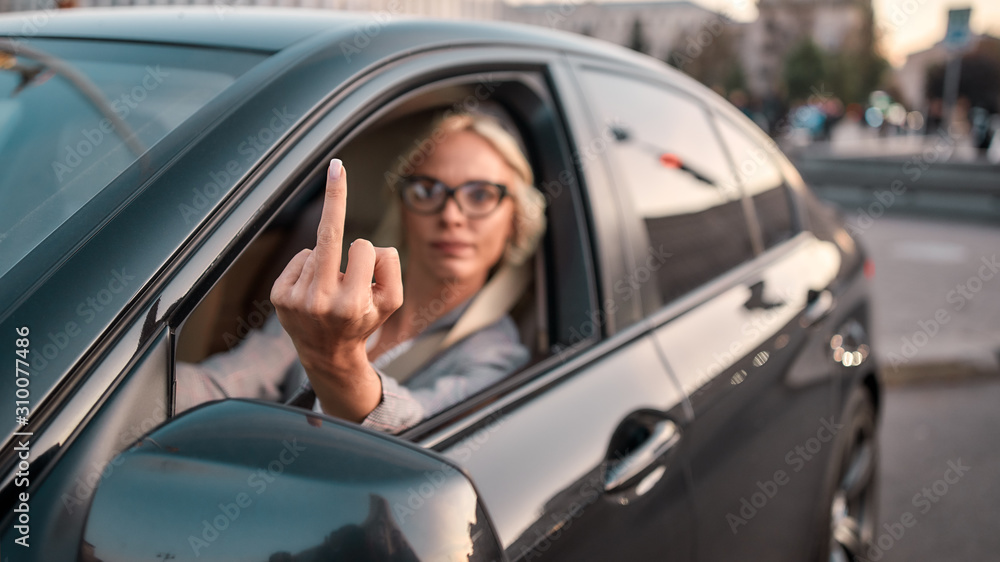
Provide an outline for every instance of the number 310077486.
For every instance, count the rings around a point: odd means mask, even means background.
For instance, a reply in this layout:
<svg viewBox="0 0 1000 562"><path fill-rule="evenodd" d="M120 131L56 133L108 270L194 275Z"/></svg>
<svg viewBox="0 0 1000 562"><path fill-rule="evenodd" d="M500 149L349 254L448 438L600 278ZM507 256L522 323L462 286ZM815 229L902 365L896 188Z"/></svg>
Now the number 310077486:
<svg viewBox="0 0 1000 562"><path fill-rule="evenodd" d="M29 404L29 388L30 382L28 368L28 356L30 352L29 328L25 325L16 329L17 337L15 343L15 353L17 357L15 361L16 376L15 405L15 412L17 423L22 426L27 425L30 411Z"/></svg>

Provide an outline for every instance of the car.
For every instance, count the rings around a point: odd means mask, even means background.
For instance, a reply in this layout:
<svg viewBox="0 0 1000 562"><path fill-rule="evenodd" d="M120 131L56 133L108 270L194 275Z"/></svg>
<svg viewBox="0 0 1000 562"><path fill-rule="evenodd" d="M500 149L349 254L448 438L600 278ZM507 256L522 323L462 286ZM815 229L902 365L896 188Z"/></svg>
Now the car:
<svg viewBox="0 0 1000 562"><path fill-rule="evenodd" d="M715 93L659 61L604 42L534 26L405 18L395 14L214 7L44 11L1 17L0 127L0 328L3 363L2 546L4 560L70 560L853 560L868 555L875 528L881 383L869 340L868 284L874 269L838 214L816 198L772 140ZM209 403L176 415L174 366L232 348L270 315L269 284L294 252L314 238L327 161L341 157L353 173L346 239L370 233L385 207L380 188L383 173L431 115L450 111L500 114L518 129L547 202L548 231L534 262L534 280L511 313L533 358L525 368L395 436L377 432L292 405L239 398Z"/></svg>

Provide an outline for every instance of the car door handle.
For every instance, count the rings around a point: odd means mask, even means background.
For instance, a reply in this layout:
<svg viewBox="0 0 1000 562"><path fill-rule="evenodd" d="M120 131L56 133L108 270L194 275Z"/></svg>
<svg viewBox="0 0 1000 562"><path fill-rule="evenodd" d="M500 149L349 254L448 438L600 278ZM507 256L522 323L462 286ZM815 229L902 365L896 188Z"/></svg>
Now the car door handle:
<svg viewBox="0 0 1000 562"><path fill-rule="evenodd" d="M807 299L807 303L805 311L800 323L804 329L817 323L829 315L835 306L835 299L831 291L827 290L818 291L810 290Z"/></svg>
<svg viewBox="0 0 1000 562"><path fill-rule="evenodd" d="M680 431L676 424L669 420L660 420L653 426L647 439L640 445L610 465L606 473L604 486L605 492L612 492L619 491L626 484L653 464L678 443L680 439Z"/></svg>

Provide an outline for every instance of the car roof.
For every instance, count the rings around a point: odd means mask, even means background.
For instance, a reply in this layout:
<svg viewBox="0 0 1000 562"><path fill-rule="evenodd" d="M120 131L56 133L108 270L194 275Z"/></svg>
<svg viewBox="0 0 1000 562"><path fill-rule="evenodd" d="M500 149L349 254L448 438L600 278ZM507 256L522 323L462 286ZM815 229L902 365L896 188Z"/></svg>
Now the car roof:
<svg viewBox="0 0 1000 562"><path fill-rule="evenodd" d="M0 37L6 36L15 40L37 38L67 38L183 45L274 53L314 37L310 50L357 48L381 36L395 35L411 45L413 50L475 44L514 45L575 53L671 75L675 86L703 89L696 80L658 60L614 43L549 27L493 20L438 19L382 11L366 12L324 9L234 6L215 0L214 5L80 8L34 12L18 12L0 16Z"/></svg>
<svg viewBox="0 0 1000 562"><path fill-rule="evenodd" d="M649 66L651 59L623 47L577 34L545 27L498 21L438 19L379 11L363 12L324 9L235 6L218 3L211 6L157 6L82 8L0 14L0 35L17 39L46 38L64 38L171 44L270 52L275 52L322 33L338 44L343 41L367 41L381 34L404 33L420 43L436 43L446 40L458 39L469 42L518 44L567 50L607 57L627 58L640 66Z"/></svg>
<svg viewBox="0 0 1000 562"><path fill-rule="evenodd" d="M366 12L324 9L233 6L217 0L214 5L81 8L0 14L0 36L14 39L55 38L170 44L274 53L313 38L312 50L357 48L381 36L395 36L409 43L413 50L475 44L513 45L577 53L672 75L675 85L700 86L694 79L653 58L616 44L571 32L534 25L493 20L438 19L382 11Z"/></svg>
<svg viewBox="0 0 1000 562"><path fill-rule="evenodd" d="M181 44L246 50L277 51L319 32L340 28L347 29L370 20L373 15L355 12L268 8L238 8L220 4L216 6L109 8L91 8L12 13L0 16L0 35L30 38L70 38Z"/></svg>

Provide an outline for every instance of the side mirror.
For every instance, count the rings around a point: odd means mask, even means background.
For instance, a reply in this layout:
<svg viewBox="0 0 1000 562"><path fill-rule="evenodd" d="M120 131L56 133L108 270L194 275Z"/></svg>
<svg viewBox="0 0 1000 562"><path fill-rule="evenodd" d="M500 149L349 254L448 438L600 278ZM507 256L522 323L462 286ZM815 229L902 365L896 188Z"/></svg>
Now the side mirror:
<svg viewBox="0 0 1000 562"><path fill-rule="evenodd" d="M79 558L83 561L185 560L334 561L410 561L427 560L496 561L506 559L472 483L460 468L434 453L402 441L298 409L252 401L228 400L194 409L160 427L114 460L117 469L98 488L89 513Z"/></svg>

